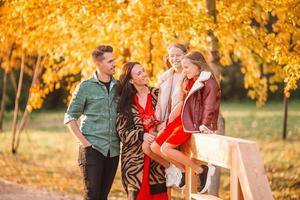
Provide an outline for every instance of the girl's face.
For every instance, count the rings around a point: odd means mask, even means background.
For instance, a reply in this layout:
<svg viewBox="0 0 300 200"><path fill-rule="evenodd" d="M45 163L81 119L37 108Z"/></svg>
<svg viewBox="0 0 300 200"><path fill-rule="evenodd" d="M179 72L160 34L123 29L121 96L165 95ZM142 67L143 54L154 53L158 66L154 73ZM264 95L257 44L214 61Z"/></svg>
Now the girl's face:
<svg viewBox="0 0 300 200"><path fill-rule="evenodd" d="M201 71L198 66L190 62L190 60L186 58L184 58L181 63L183 69L183 73L185 74L188 79L191 79L198 76L199 75Z"/></svg>
<svg viewBox="0 0 300 200"><path fill-rule="evenodd" d="M143 86L148 84L148 76L144 69L141 65L137 64L135 65L134 66L131 71L131 75L132 79L131 78L130 83L136 86Z"/></svg>
<svg viewBox="0 0 300 200"><path fill-rule="evenodd" d="M180 49L175 47L171 47L168 52L168 61L170 62L171 66L177 68L177 69L181 67L181 62L184 56L184 52Z"/></svg>

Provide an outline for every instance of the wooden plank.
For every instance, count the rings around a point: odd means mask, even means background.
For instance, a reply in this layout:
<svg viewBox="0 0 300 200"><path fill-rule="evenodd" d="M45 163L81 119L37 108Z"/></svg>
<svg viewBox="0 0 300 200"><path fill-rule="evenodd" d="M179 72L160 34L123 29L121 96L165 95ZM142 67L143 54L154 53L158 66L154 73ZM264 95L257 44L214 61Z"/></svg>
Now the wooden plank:
<svg viewBox="0 0 300 200"><path fill-rule="evenodd" d="M167 189L167 194L169 199L173 198L172 197L172 189L173 188L169 187Z"/></svg>
<svg viewBox="0 0 300 200"><path fill-rule="evenodd" d="M251 144L255 144L254 142L230 137L213 134L193 134L191 138L182 148L183 152L188 155L198 160L201 160L225 168L230 169L231 165L231 148L239 143Z"/></svg>
<svg viewBox="0 0 300 200"><path fill-rule="evenodd" d="M251 200L271 200L273 199L269 184L266 175L265 175L263 163L258 150L257 146L255 142L223 136L213 134L209 135L205 134L193 134L190 140L182 147L182 151L187 155L194 159L200 160L206 162L226 168L231 169L231 198L235 200L240 200L244 199ZM194 184L191 183L192 179L191 175L191 171L189 171L190 175L186 181L188 187L186 189L186 199L190 199L192 190Z"/></svg>
<svg viewBox="0 0 300 200"><path fill-rule="evenodd" d="M259 154L259 151L256 144L248 144L242 143L244 144L238 144L237 150L239 161L238 177L241 184L242 191L245 199L250 200L273 200L271 191L266 174L265 174L263 162Z"/></svg>
<svg viewBox="0 0 300 200"><path fill-rule="evenodd" d="M194 194L191 194L192 199L201 200L223 200L219 198L212 195L204 194L192 193Z"/></svg>
<svg viewBox="0 0 300 200"><path fill-rule="evenodd" d="M191 175L192 177L192 169L190 167L186 166L185 169L185 185L186 183L185 188L185 200L190 200L191 198L192 183L191 179L192 181Z"/></svg>

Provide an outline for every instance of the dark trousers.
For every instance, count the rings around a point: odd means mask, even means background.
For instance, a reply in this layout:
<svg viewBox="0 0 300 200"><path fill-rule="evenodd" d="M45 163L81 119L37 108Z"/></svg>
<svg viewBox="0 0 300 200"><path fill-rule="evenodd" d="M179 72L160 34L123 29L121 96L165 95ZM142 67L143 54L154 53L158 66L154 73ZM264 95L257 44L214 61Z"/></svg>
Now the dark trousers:
<svg viewBox="0 0 300 200"><path fill-rule="evenodd" d="M94 149L90 146L91 147L86 147L80 146L79 151L79 155L78 160L81 171L83 176L84 182L84 200L107 200L108 195L110 191L117 169L119 160L119 156L113 157L105 156L98 151Z"/></svg>

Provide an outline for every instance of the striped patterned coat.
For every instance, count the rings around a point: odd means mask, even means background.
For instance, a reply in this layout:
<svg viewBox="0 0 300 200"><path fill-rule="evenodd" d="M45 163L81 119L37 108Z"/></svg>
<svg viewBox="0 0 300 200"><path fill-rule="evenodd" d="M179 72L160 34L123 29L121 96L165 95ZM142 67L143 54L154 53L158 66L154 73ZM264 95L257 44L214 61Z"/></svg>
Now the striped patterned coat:
<svg viewBox="0 0 300 200"><path fill-rule="evenodd" d="M131 191L136 195L141 187L143 171L144 154L142 148L142 142L140 135L144 133L142 122L135 104L131 108L133 116L134 127L128 130L125 125L126 121L119 113L117 116L117 131L120 138L122 144L121 153L121 171L122 183L125 190L127 194ZM166 191L165 180L165 172L163 166L152 160L151 163L149 180L150 178L150 189L152 194L162 193ZM156 88L150 88L152 99L152 104L155 109L157 98L159 90Z"/></svg>

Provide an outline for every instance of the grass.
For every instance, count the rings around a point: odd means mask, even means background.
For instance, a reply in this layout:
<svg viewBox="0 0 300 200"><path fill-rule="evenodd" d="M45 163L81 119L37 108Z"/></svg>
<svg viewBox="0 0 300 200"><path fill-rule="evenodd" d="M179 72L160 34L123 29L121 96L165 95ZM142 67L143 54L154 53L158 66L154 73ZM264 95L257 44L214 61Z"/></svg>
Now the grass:
<svg viewBox="0 0 300 200"><path fill-rule="evenodd" d="M5 132L0 135L0 177L20 183L62 193L74 193L78 194L82 191L82 187L80 173L77 164L77 142L62 123L64 111L36 111L31 116L25 132L22 135L20 148L17 155L12 155L10 151L11 135L10 131L12 114L9 112L5 119L4 128ZM222 103L221 109L226 121L226 135L236 137L253 140L257 142L265 165L265 169L273 192L274 199L286 199L284 200L300 199L300 102L296 101L289 103L288 134L288 138L285 142L281 138L282 133L283 113L282 104L275 102L268 103L262 108L256 108L254 103L250 102L228 102ZM118 199L126 199L120 178L120 168L110 194ZM228 171L224 170L222 175L220 196L225 199L229 199L229 175ZM173 199L181 199L183 196L182 192L174 192L177 198Z"/></svg>

